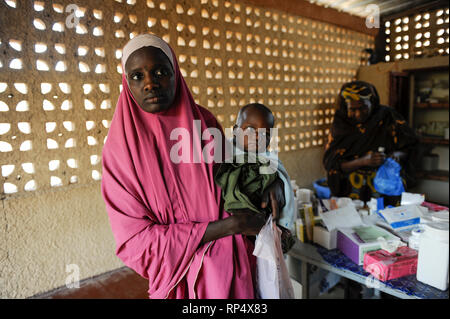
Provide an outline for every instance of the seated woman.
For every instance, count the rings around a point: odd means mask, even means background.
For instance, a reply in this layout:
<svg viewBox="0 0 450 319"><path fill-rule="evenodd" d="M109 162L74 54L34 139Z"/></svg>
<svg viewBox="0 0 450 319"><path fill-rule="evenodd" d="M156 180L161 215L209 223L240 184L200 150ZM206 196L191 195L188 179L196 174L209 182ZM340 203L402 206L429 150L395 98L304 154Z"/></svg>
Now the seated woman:
<svg viewBox="0 0 450 319"><path fill-rule="evenodd" d="M371 197L376 198L382 196L374 189L373 180L379 166L383 164L386 157L391 157L401 164L402 168L401 175L405 188L412 186L415 181L413 171L414 162L412 153L419 143L413 131L408 125L403 117L391 107L380 105L379 97L375 87L367 82L355 81L345 84L341 89L337 101L337 108L328 141L325 150L323 161L327 174L328 185L333 196L342 197L349 197L367 202ZM398 205L399 196L384 196L386 205Z"/></svg>
<svg viewBox="0 0 450 319"><path fill-rule="evenodd" d="M102 192L116 244L116 255L129 267L149 281L149 298L254 298L255 258L253 254L254 244L247 236L257 235L265 222L264 218L244 210L238 214L231 215L224 210L220 187L215 184L213 176L218 163L204 160L202 151L207 144L223 142L224 138L220 125L209 111L196 104L182 76L175 55L169 45L157 36L146 34L134 37L123 48L122 64L123 68L122 87L102 155ZM261 209L271 205L274 212L284 205L283 182L275 181L262 198ZM189 155L186 161L177 161L176 146L185 141ZM214 139L204 140L202 133L210 128L220 133L219 142ZM189 138L178 141L176 132L189 134Z"/></svg>

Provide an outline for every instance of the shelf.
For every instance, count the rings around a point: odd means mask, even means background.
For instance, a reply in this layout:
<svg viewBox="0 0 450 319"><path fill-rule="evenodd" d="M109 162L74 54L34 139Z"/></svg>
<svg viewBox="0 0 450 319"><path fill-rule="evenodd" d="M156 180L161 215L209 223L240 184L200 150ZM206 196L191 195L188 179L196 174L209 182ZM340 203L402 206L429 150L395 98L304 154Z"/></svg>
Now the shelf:
<svg viewBox="0 0 450 319"><path fill-rule="evenodd" d="M441 145L449 145L449 140L443 138L435 137L421 137L420 140L421 143L424 144Z"/></svg>
<svg viewBox="0 0 450 319"><path fill-rule="evenodd" d="M416 173L416 177L421 179L425 179L441 181L448 182L449 180L449 171L439 170L435 170L433 171L417 171Z"/></svg>
<svg viewBox="0 0 450 319"><path fill-rule="evenodd" d="M449 103L417 103L413 106L417 109L424 109L428 110L433 109L449 109Z"/></svg>

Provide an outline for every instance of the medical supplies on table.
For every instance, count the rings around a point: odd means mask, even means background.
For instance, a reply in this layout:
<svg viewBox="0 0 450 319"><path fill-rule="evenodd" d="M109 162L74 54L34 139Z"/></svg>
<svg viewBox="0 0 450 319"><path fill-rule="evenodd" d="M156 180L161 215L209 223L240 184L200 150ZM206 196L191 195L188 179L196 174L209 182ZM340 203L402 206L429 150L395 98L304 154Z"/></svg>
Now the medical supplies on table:
<svg viewBox="0 0 450 319"><path fill-rule="evenodd" d="M367 206L348 198L341 198L319 199L318 214L322 219L314 226L313 236L314 242L328 249L338 249L356 264L361 265L377 279L384 281L408 275L417 274L417 280L442 290L448 289L449 281L449 213L446 207L427 202L422 194L416 194L403 192L401 200L401 205L397 207L384 207L382 198L377 199L372 198Z"/></svg>

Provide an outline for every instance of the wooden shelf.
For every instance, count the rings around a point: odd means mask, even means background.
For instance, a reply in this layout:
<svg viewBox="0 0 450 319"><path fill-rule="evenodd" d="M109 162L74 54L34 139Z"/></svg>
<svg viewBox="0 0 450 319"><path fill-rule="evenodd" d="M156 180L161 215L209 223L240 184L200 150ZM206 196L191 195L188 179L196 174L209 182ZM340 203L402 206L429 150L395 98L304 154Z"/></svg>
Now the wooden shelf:
<svg viewBox="0 0 450 319"><path fill-rule="evenodd" d="M416 177L421 179L425 179L441 181L448 182L449 180L449 171L439 170L435 170L433 171L417 171L416 173Z"/></svg>
<svg viewBox="0 0 450 319"><path fill-rule="evenodd" d="M441 145L449 145L449 140L443 138L435 137L421 137L420 140L421 143L424 144Z"/></svg>
<svg viewBox="0 0 450 319"><path fill-rule="evenodd" d="M424 109L428 110L433 109L449 109L449 103L417 103L413 106L417 109Z"/></svg>

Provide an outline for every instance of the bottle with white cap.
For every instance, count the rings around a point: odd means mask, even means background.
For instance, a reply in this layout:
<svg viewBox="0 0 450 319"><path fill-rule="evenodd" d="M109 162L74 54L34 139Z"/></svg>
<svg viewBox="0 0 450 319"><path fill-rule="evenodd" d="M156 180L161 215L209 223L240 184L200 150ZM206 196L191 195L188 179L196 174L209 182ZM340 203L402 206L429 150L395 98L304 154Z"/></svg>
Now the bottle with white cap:
<svg viewBox="0 0 450 319"><path fill-rule="evenodd" d="M417 280L444 291L448 288L449 282L449 223L441 222L432 222L424 225L424 231L420 238L417 271Z"/></svg>
<svg viewBox="0 0 450 319"><path fill-rule="evenodd" d="M419 225L419 226L415 228L411 231L411 235L408 240L408 244L410 248L418 251L419 250L420 240L421 237L424 232L424 228L423 225Z"/></svg>

